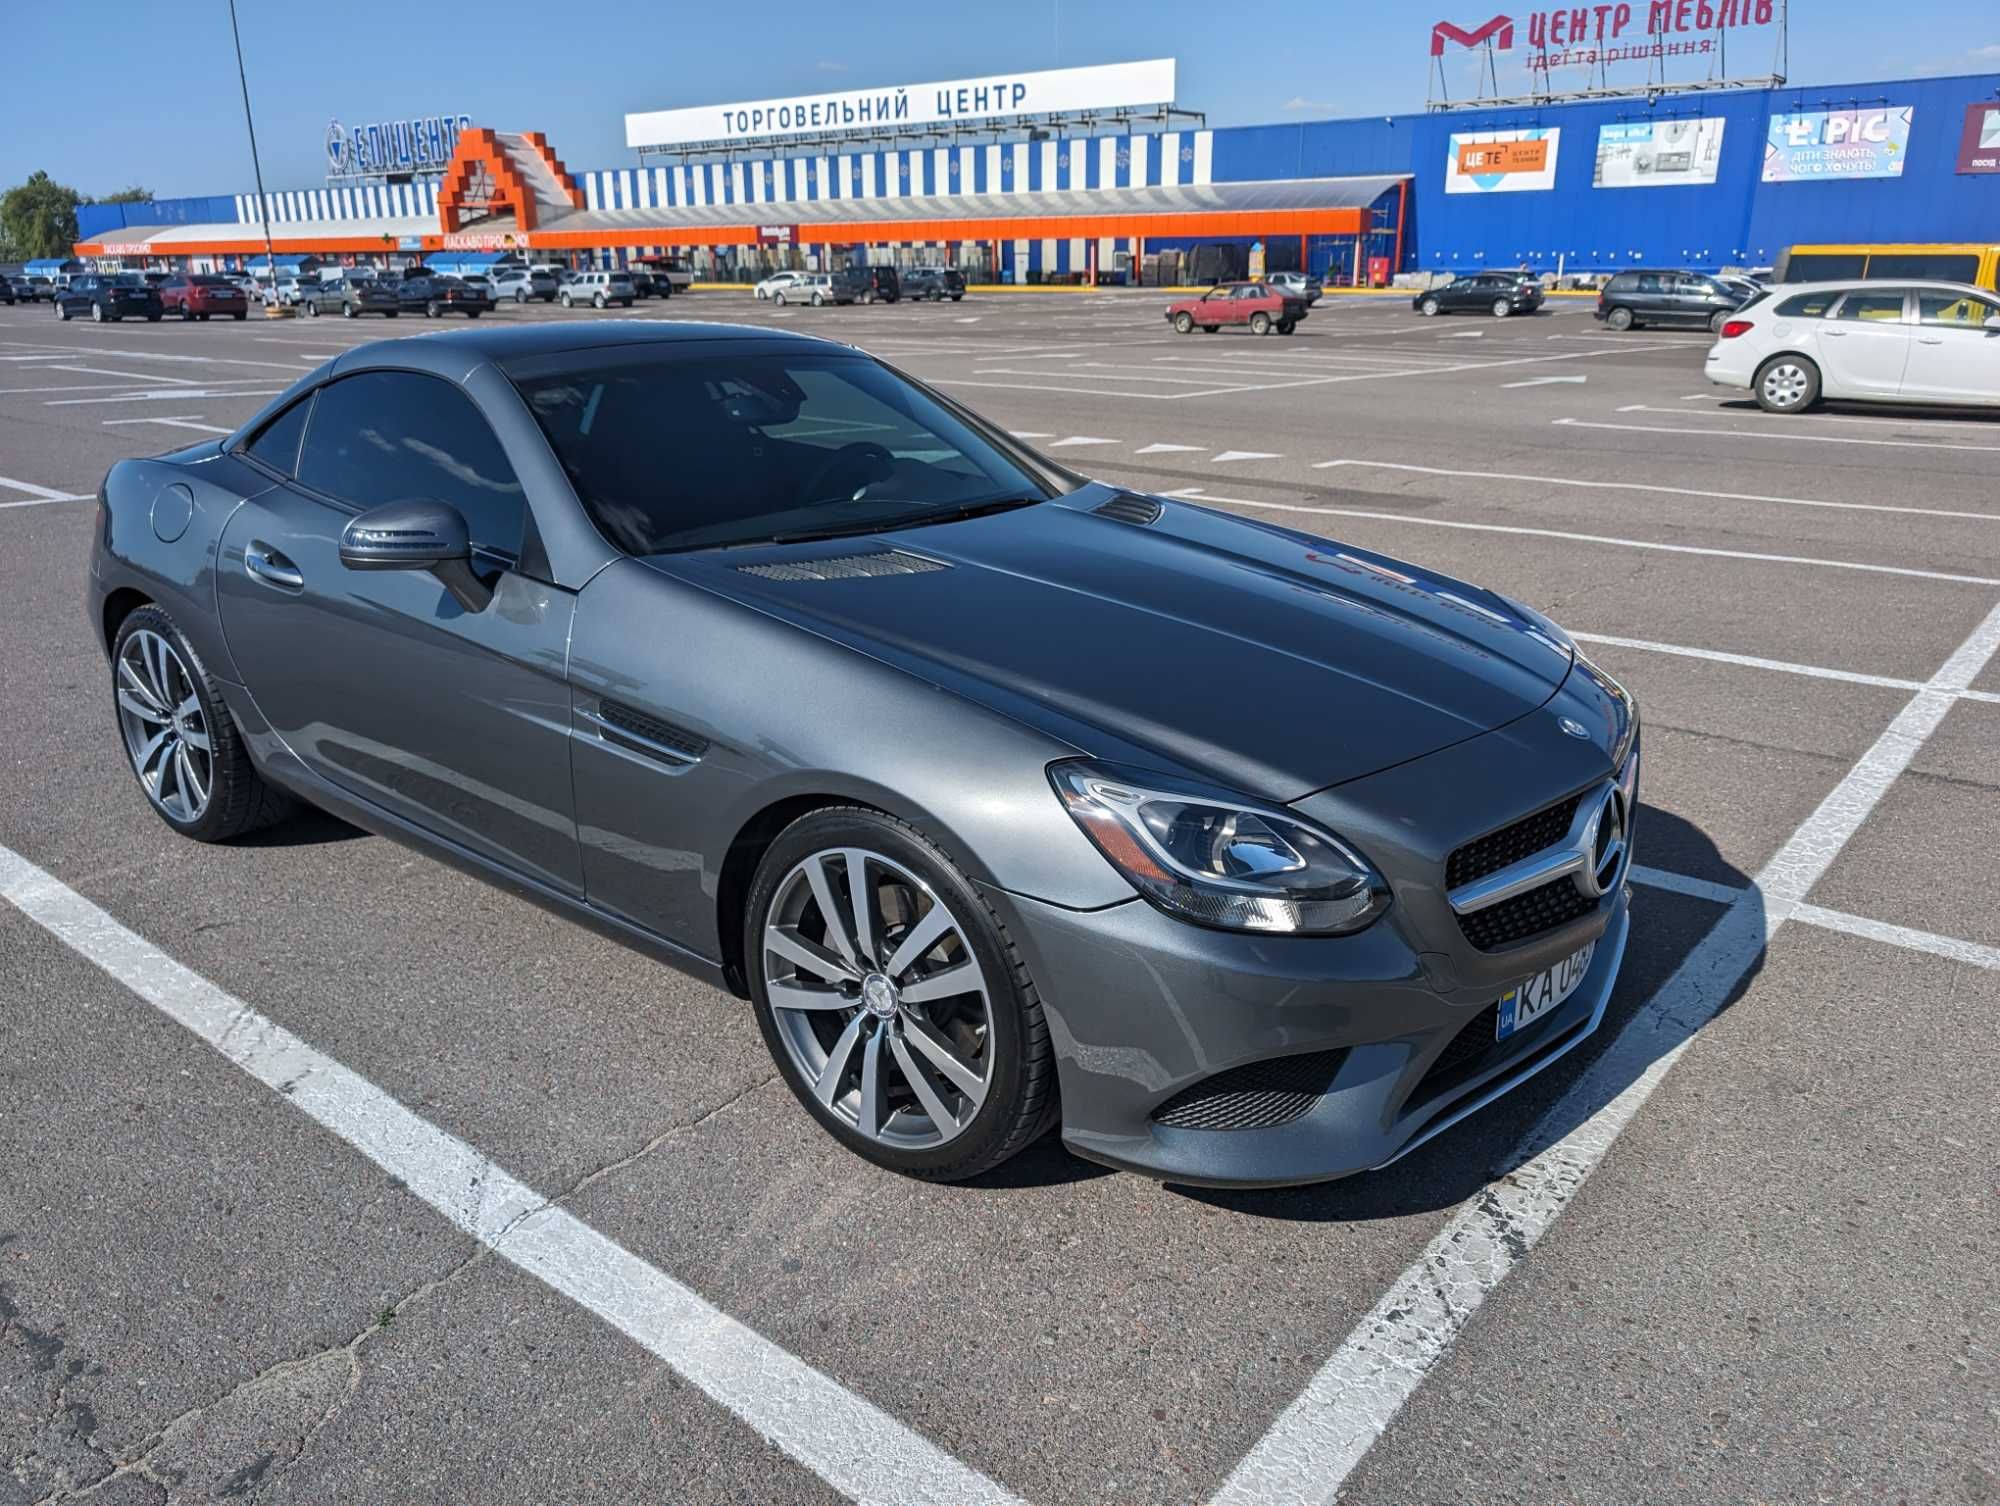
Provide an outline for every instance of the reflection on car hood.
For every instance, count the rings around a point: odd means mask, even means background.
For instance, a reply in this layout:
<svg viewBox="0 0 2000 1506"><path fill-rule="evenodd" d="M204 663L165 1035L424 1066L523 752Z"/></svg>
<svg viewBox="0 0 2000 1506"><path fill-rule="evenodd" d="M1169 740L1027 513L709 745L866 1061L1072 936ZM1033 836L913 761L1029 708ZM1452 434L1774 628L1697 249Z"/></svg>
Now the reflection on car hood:
<svg viewBox="0 0 2000 1506"><path fill-rule="evenodd" d="M1168 500L1150 526L1092 514L1117 492L1094 485L1057 502L969 521L794 545L661 556L648 563L900 666L1020 719L1044 720L1052 732L1093 752L1115 739L1268 799L1284 801L1418 757L1503 725L1546 703L1568 674L1572 656L1498 595L1339 543ZM891 550L906 551L918 560L871 564Z"/></svg>

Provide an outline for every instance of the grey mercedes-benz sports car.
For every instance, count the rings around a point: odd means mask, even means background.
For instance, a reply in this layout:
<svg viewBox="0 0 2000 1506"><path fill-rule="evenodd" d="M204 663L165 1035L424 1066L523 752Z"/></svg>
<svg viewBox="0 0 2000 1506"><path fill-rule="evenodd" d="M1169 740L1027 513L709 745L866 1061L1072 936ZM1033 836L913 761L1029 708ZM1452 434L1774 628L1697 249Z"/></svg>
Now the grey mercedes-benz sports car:
<svg viewBox="0 0 2000 1506"><path fill-rule="evenodd" d="M109 655L113 721L143 793L177 832L215 842L275 821L300 800L459 864L746 997L799 1102L840 1142L897 1171L941 1180L980 1174L1055 1125L1080 1155L1182 1182L1279 1184L1378 1168L1548 1065L1598 1026L1623 956L1639 750L1634 703L1551 622L1500 595L1353 547L1071 475L948 399L858 351L823 340L703 324L570 324L389 341L353 349L315 370L229 438L110 470L90 572L89 624Z"/></svg>

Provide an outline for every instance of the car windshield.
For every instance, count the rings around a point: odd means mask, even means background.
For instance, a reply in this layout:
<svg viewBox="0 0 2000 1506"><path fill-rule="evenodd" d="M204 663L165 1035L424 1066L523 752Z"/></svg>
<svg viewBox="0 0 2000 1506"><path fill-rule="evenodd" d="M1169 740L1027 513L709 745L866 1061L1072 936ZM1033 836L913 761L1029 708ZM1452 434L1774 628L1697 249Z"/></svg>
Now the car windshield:
<svg viewBox="0 0 2000 1506"><path fill-rule="evenodd" d="M115 275L111 280L112 285L119 287L134 288L143 287L147 285L144 280L139 274L129 273Z"/></svg>
<svg viewBox="0 0 2000 1506"><path fill-rule="evenodd" d="M646 352L582 370L514 372L514 380L596 524L618 547L640 555L900 528L962 516L968 511L1039 501L1057 492L1057 478L1037 472L927 394L866 357L814 350L792 353L663 358Z"/></svg>

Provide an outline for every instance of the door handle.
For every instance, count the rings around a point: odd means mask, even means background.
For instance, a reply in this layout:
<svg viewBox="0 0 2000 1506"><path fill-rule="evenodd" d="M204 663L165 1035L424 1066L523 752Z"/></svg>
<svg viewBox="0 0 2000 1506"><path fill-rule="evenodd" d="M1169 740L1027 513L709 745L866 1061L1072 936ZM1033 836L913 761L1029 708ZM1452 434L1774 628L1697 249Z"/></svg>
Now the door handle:
<svg viewBox="0 0 2000 1506"><path fill-rule="evenodd" d="M244 561L246 572L254 578L271 585L290 590L302 589L305 583L303 573L283 554L260 542L252 542L245 550Z"/></svg>
<svg viewBox="0 0 2000 1506"><path fill-rule="evenodd" d="M1827 338L1846 338L1847 332L1843 330L1832 329L1822 330L1822 337Z"/></svg>
<svg viewBox="0 0 2000 1506"><path fill-rule="evenodd" d="M1940 337L1920 337L1918 342L1927 345L1941 345L1946 342Z"/></svg>

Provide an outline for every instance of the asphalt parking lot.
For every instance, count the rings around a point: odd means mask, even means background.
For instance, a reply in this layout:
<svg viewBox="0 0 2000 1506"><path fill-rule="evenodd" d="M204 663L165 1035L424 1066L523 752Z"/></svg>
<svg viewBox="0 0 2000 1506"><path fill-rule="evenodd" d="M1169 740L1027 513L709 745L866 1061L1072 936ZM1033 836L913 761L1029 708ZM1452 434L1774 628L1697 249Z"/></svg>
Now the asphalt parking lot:
<svg viewBox="0 0 2000 1506"><path fill-rule="evenodd" d="M1166 1187L1071 1160L1053 1139L971 1186L917 1185L847 1155L795 1108L744 1006L447 868L326 819L222 849L182 842L151 814L126 770L81 601L94 487L111 462L231 430L300 373L357 341L435 332L426 320L62 325L44 309L0 309L0 639L8 647L0 769L0 1156L0 1502L1229 1503L2000 1502L2000 639L2000 422L1963 414L1832 410L1781 420L1701 380L1705 333L1605 333L1576 301L1524 319L1418 319L1401 298L1324 302L1294 337L1173 335L1149 293L972 295L959 305L777 309L708 291L611 317L751 320L848 339L961 398L1080 471L1423 562L1504 590L1552 614L1641 699L1647 730L1633 931L1618 996L1592 1044L1391 1168L1319 1188L1230 1194ZM493 320L587 318L509 306Z"/></svg>

